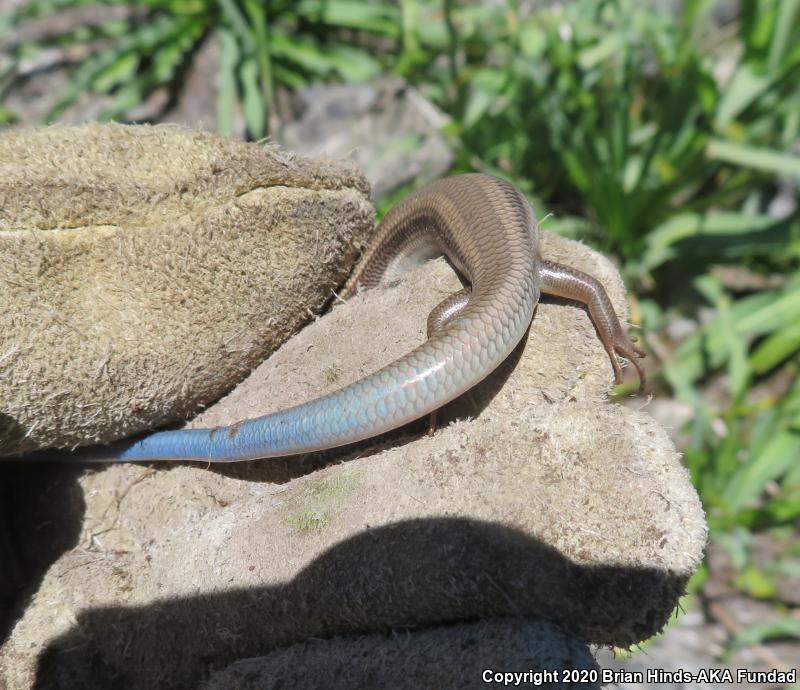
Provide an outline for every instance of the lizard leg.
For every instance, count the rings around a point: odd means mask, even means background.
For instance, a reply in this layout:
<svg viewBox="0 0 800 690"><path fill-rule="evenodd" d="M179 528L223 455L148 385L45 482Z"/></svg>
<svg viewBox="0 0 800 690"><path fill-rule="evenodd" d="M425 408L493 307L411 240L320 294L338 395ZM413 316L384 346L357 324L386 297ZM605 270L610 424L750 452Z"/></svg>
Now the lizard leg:
<svg viewBox="0 0 800 690"><path fill-rule="evenodd" d="M450 295L443 300L429 313L427 321L427 338L431 338L435 334L439 332L451 321L459 315L469 302L471 291L469 287L466 287ZM437 410L433 410L430 414L428 430L428 435L432 436L436 428Z"/></svg>
<svg viewBox="0 0 800 690"><path fill-rule="evenodd" d="M615 380L618 385L622 379L622 370L617 358L618 354L628 359L637 370L640 381L640 391L644 388L646 377L638 359L647 356L645 352L634 344L633 340L628 336L619 320L604 288L595 278L574 268L553 262L542 260L540 271L542 292L553 295L579 301L586 304L599 336L610 358L615 375Z"/></svg>

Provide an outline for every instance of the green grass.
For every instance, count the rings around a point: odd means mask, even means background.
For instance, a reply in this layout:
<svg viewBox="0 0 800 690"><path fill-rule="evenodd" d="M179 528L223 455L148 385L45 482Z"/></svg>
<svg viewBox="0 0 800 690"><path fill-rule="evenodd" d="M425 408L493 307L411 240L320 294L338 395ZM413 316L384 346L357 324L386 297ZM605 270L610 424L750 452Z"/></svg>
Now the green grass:
<svg viewBox="0 0 800 690"><path fill-rule="evenodd" d="M52 47L77 47L88 53L68 64L70 83L57 95L46 119L56 120L85 93L108 95L109 103L100 116L100 120L122 120L160 87L176 89L200 45L216 34L220 44L218 118L220 131L231 134L236 113L242 111L250 137L257 139L268 134L276 87L285 86L296 88L317 80L335 78L358 82L378 75L382 66L367 47L360 47L350 38L355 35L361 43L398 37L397 14L391 2L375 2L366 7L355 0L312 0L263 2L259 0L147 0L143 3L123 0L32 0L0 18L0 36L5 60L0 63L0 99L18 82L20 62ZM93 5L114 5L129 9L127 17L108 20L97 25L57 31L31 40L15 39L17 29L34 27L37 19ZM0 122L12 120L14 115L0 110Z"/></svg>

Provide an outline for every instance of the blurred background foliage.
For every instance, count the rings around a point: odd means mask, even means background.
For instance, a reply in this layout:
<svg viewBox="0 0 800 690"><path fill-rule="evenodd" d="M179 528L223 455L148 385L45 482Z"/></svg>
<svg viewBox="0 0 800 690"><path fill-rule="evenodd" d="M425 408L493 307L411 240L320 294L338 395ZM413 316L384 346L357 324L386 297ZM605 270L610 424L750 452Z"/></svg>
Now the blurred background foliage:
<svg viewBox="0 0 800 690"><path fill-rule="evenodd" d="M507 177L528 194L538 212L551 211L544 228L586 240L616 257L629 286L639 297L632 310L658 366L653 373L656 398L670 398L684 406L688 421L679 436L687 465L707 511L712 540L726 548L737 571L734 584L757 598L774 599L780 573L798 576L800 501L800 248L800 0L751 0L729 22L714 21L714 1L686 0L681 10L664 11L656 1L594 0L547 4L509 0L478 4L448 0L270 0L103 0L29 0L0 18L0 34L6 37L5 61L0 64L0 121L12 122L15 114L1 104L21 62L55 46L76 48L70 83L59 93L46 119L53 120L87 91L112 97L101 118L123 119L157 87L180 82L201 43L216 34L220 44L217 115L220 131L231 133L236 112L242 113L251 139L268 136L279 91L326 80L362 81L388 72L405 77L453 119L447 129L456 150L456 171L477 170ZM107 21L26 39L22 30L38 18L96 5L128 7L129 12ZM785 547L767 567L749 556L753 535L772 531ZM797 618L747 631L756 641L800 631ZM707 566L694 583L701 590Z"/></svg>

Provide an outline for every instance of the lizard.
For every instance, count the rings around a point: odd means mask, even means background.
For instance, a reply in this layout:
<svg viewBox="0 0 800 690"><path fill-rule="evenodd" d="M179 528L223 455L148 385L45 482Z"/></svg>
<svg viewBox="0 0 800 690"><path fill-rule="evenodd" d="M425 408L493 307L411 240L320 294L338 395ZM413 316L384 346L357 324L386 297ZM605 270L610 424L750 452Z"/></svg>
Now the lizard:
<svg viewBox="0 0 800 690"><path fill-rule="evenodd" d="M70 457L82 461L181 461L232 462L299 454L346 445L381 434L431 414L484 379L513 351L527 331L542 292L585 303L601 341L610 357L617 384L623 375L617 354L633 362L643 387L645 375L637 359L646 356L625 331L603 286L591 275L541 257L538 224L527 198L509 182L481 173L466 173L436 181L406 197L385 215L358 266L339 295L346 300L360 287L372 288L411 265L444 254L469 285L438 303L428 317L426 342L376 372L338 390L301 404L224 427L156 431L140 439L78 450Z"/></svg>

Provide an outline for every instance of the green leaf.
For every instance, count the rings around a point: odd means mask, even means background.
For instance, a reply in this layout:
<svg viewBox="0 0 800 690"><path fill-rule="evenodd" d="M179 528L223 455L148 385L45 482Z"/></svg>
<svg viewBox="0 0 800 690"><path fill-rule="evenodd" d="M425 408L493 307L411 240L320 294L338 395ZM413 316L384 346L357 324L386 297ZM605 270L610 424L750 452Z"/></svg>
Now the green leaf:
<svg viewBox="0 0 800 690"><path fill-rule="evenodd" d="M730 306L731 302L729 296L725 294L718 280L709 275L703 275L695 282L698 288L716 307L718 315L717 320L721 337L725 338L728 351L728 386L731 399L737 401L741 399L750 377L750 371L747 356L747 346L741 334L737 330Z"/></svg>
<svg viewBox="0 0 800 690"><path fill-rule="evenodd" d="M717 139L709 141L706 152L709 159L721 161L778 175L787 175L800 177L800 156L767 149L753 147Z"/></svg>
<svg viewBox="0 0 800 690"><path fill-rule="evenodd" d="M271 33L273 54L278 58L292 62L312 73L322 76L329 74L333 69L333 65L330 59L313 40L304 37L288 35L276 29Z"/></svg>
<svg viewBox="0 0 800 690"><path fill-rule="evenodd" d="M739 649L754 646L765 641L784 638L791 639L800 638L800 619L786 616L774 621L750 625L736 634L732 643L735 648Z"/></svg>
<svg viewBox="0 0 800 690"><path fill-rule="evenodd" d="M576 61L580 68L588 71L594 68L599 64L612 58L623 52L626 48L624 35L620 33L610 33L599 42L584 49L578 53Z"/></svg>
<svg viewBox="0 0 800 690"><path fill-rule="evenodd" d="M786 288L785 293L769 304L740 318L737 323L737 327L741 333L747 333L759 335L771 332L785 324L798 321L800 317L800 285Z"/></svg>
<svg viewBox="0 0 800 690"><path fill-rule="evenodd" d="M26 21L46 16L52 15L62 10L82 7L97 4L97 0L32 0L21 4L13 11L0 16L0 29L5 29L9 27L17 26ZM122 0L121 1L115 4L122 4Z"/></svg>
<svg viewBox="0 0 800 690"><path fill-rule="evenodd" d="M114 100L111 105L103 110L99 117L100 120L105 121L119 119L127 112L140 104L153 84L152 78L146 74L136 78L122 86L116 94Z"/></svg>
<svg viewBox="0 0 800 690"><path fill-rule="evenodd" d="M741 570L747 566L751 559L750 555L752 547L753 535L743 528L739 526L733 526L732 528L721 533L712 535L712 540L722 548L730 560L732 567L736 570Z"/></svg>
<svg viewBox="0 0 800 690"><path fill-rule="evenodd" d="M18 117L16 113L12 110L1 104L0 105L0 125L11 124L17 121Z"/></svg>
<svg viewBox="0 0 800 690"><path fill-rule="evenodd" d="M547 47L547 39L544 31L539 27L535 21L531 20L523 24L520 30L519 39L520 49L523 55L529 60L533 60L541 58Z"/></svg>
<svg viewBox="0 0 800 690"><path fill-rule="evenodd" d="M774 597L776 593L776 586L773 578L770 577L762 570L751 565L746 568L734 578L734 582L735 586L744 590L752 596L756 598L766 599Z"/></svg>
<svg viewBox="0 0 800 690"><path fill-rule="evenodd" d="M499 69L487 67L475 70L471 76L468 97L465 105L462 119L465 127L472 127L486 114L488 110L502 98L505 90L507 79L505 72Z"/></svg>
<svg viewBox="0 0 800 690"><path fill-rule="evenodd" d="M310 20L328 25L363 30L394 38L399 37L399 24L396 8L390 3L374 2L369 4L359 0L304 0L296 5L295 11L300 15Z"/></svg>
<svg viewBox="0 0 800 690"><path fill-rule="evenodd" d="M242 63L239 69L239 75L242 88L242 104L246 124L251 135L256 139L263 138L265 130L265 109L258 81L258 66L254 58L246 58Z"/></svg>
<svg viewBox="0 0 800 690"><path fill-rule="evenodd" d="M590 229L590 224L588 220L584 218L576 216L556 216L549 214L539 221L539 226L554 234L574 239L578 239L587 235Z"/></svg>
<svg viewBox="0 0 800 690"><path fill-rule="evenodd" d="M800 455L800 426L797 430L788 430L780 433L771 440L757 457L750 459L733 477L724 491L723 497L727 504L735 511L745 507L760 496L767 482L778 478L785 473L790 466L795 463ZM800 418L795 422L800 425Z"/></svg>
<svg viewBox="0 0 800 690"><path fill-rule="evenodd" d="M646 239L646 249L641 259L635 263L640 273L649 271L678 256L681 250L675 245L689 238L698 237L731 236L734 240L738 236L750 235L758 242L758 236L775 228L780 223L766 215L719 211L705 214L691 213L681 213L673 216L650 232Z"/></svg>
<svg viewBox="0 0 800 690"><path fill-rule="evenodd" d="M781 0L779 4L778 14L776 19L774 35L770 47L768 59L768 68L770 72L774 72L778 70L786 54L787 48L790 44L791 32L797 28L797 16L800 9L800 0Z"/></svg>
<svg viewBox="0 0 800 690"><path fill-rule="evenodd" d="M759 335L772 332L788 323L794 323L800 320L800 273L797 278L789 281L783 288L766 291L737 300L731 307L732 319L737 333L748 336ZM707 322L699 332L686 340L678 347L673 360L664 366L664 375L670 383L688 393L685 386L701 377L703 373L723 365L729 354L729 343L721 331L718 318Z"/></svg>
<svg viewBox="0 0 800 690"><path fill-rule="evenodd" d="M773 496L764 506L750 510L744 510L738 515L737 520L740 524L745 525L752 530L762 530L768 527L779 525L790 525L800 518L800 491L795 491L784 496Z"/></svg>
<svg viewBox="0 0 800 690"><path fill-rule="evenodd" d="M381 68L377 60L363 50L345 45L337 45L327 49L327 59L334 70L347 82L362 82L377 76L380 72Z"/></svg>
<svg viewBox="0 0 800 690"><path fill-rule="evenodd" d="M591 184L587 169L580 160L578 156L573 151L565 150L562 153L564 163L569 174L571 180L579 190L585 193L589 190Z"/></svg>
<svg viewBox="0 0 800 690"><path fill-rule="evenodd" d="M119 56L110 64L98 72L92 80L91 85L94 90L100 93L106 93L118 85L131 79L135 74L140 62L139 55L134 53L127 53Z"/></svg>
<svg viewBox="0 0 800 690"><path fill-rule="evenodd" d="M789 357L800 353L800 322L786 324L769 335L764 341L760 343L751 356L750 361L755 373L762 374L768 371Z"/></svg>
<svg viewBox="0 0 800 690"><path fill-rule="evenodd" d="M164 83L171 79L174 75L177 67L183 60L184 55L186 51L181 42L175 41L156 51L152 58L153 62L152 68L154 80L158 83Z"/></svg>
<svg viewBox="0 0 800 690"><path fill-rule="evenodd" d="M772 82L770 78L765 75L755 73L753 65L744 62L739 68L729 82L718 104L714 125L716 130L723 131L728 125L734 119L769 88Z"/></svg>
<svg viewBox="0 0 800 690"><path fill-rule="evenodd" d="M237 86L236 68L240 58L239 47L233 32L225 27L221 27L216 31L219 37L221 49L218 74L219 84L217 102L217 127L220 133L229 137L233 132L234 117L238 91Z"/></svg>
<svg viewBox="0 0 800 690"><path fill-rule="evenodd" d="M26 40L11 43L6 50L9 53L16 53L17 57L22 58L36 53L48 47L58 47L62 48L77 45L87 44L96 41L119 38L134 30L132 21L114 19L99 25L80 25L68 30L44 35L33 40ZM0 24L0 36L4 33Z"/></svg>
<svg viewBox="0 0 800 690"><path fill-rule="evenodd" d="M490 106L494 101L496 94L478 86L474 85L470 90L463 117L463 123L465 127L471 127L483 117Z"/></svg>
<svg viewBox="0 0 800 690"><path fill-rule="evenodd" d="M256 53L256 47L254 38L245 16L240 9L234 0L218 0L220 6L223 12L223 15L236 35L239 42L243 49L242 52L251 53Z"/></svg>
<svg viewBox="0 0 800 690"><path fill-rule="evenodd" d="M271 51L271 41L269 33L269 23L267 15L268 5L261 0L245 0L245 5L255 37L256 52L259 68L259 81L261 86L262 100L268 120L268 115L272 110L274 105L272 60Z"/></svg>
<svg viewBox="0 0 800 690"><path fill-rule="evenodd" d="M277 81L293 89L299 89L309 84L304 75L293 69L284 66L276 62L272 67L274 76Z"/></svg>
<svg viewBox="0 0 800 690"><path fill-rule="evenodd" d="M104 79L110 70L112 84L114 74L129 65L124 59L129 55L141 56L157 50L160 44L168 43L191 29L194 19L183 17L163 17L138 28L119 38L114 44L84 60L72 74L70 82L60 91L46 119L53 120L73 104L82 93L97 87L96 80L103 86ZM128 97L142 87L141 83L128 92Z"/></svg>

